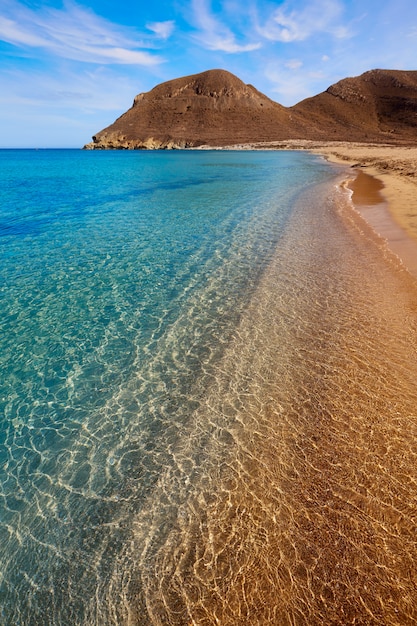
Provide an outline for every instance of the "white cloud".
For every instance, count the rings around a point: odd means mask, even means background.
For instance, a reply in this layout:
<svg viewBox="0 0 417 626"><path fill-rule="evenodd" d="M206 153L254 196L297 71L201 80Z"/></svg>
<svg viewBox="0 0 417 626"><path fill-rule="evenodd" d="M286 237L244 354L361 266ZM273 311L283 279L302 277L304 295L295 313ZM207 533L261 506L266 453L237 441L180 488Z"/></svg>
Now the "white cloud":
<svg viewBox="0 0 417 626"><path fill-rule="evenodd" d="M292 59L285 63L285 67L292 70L296 70L302 67L303 66L303 62L297 59Z"/></svg>
<svg viewBox="0 0 417 626"><path fill-rule="evenodd" d="M325 75L322 71L318 70L316 71L311 71L306 75L308 79L319 80L320 80L324 79Z"/></svg>
<svg viewBox="0 0 417 626"><path fill-rule="evenodd" d="M44 39L31 32L25 30L21 25L14 21L5 17L0 17L0 39L5 42L17 45L21 44L34 47L38 46L40 47L44 45Z"/></svg>
<svg viewBox="0 0 417 626"><path fill-rule="evenodd" d="M0 18L0 40L21 47L33 47L42 48L57 56L78 61L105 64L135 64L149 66L157 64L163 61L160 57L140 49L151 46L139 40L133 30L116 25L88 10L72 2L68 2L63 10L45 7L36 12L14 0L6 1L5 8L8 15Z"/></svg>
<svg viewBox="0 0 417 626"><path fill-rule="evenodd" d="M276 98L272 97L285 106L290 106L310 95L309 90L309 85L306 84L306 79L304 74L295 73L287 68L283 65L270 63L265 67L265 76L272 85L270 90L272 94L276 94Z"/></svg>
<svg viewBox="0 0 417 626"><path fill-rule="evenodd" d="M283 5L273 11L266 19L263 24L259 24L257 29L260 35L269 40L287 43L306 40L313 35L319 32L327 32L338 38L348 37L348 32L345 27L338 24L338 21L341 16L343 8L339 0L312 0L304 5L301 9L295 8L291 0L287 0Z"/></svg>
<svg viewBox="0 0 417 626"><path fill-rule="evenodd" d="M194 25L199 29L198 40L205 48L215 51L221 51L229 53L237 53L253 51L261 47L260 42L244 44L239 44L236 40L235 34L225 25L212 14L210 8L208 0L192 0L192 7L193 13L192 20Z"/></svg>
<svg viewBox="0 0 417 626"><path fill-rule="evenodd" d="M96 67L93 71L68 71L63 68L59 75L53 76L46 71L22 70L15 69L0 72L0 80L2 87L0 94L0 104L8 104L12 108L20 105L34 114L34 109L41 110L47 109L57 111L64 109L68 111L96 114L100 111L107 111L113 114L124 111L131 105L134 95L141 90L141 85L121 73L119 69L112 70L109 66ZM117 83L117 89L109 89L109 85Z"/></svg>
<svg viewBox="0 0 417 626"><path fill-rule="evenodd" d="M93 66L85 64L75 67L65 62L61 64L59 73L51 73L48 68L38 69L24 67L5 69L0 68L0 116L1 124L0 143L3 147L54 146L80 147L89 141L92 135L109 125L132 105L135 94L146 91L148 86L143 77L146 72L131 72L131 66L115 66L107 65Z"/></svg>
<svg viewBox="0 0 417 626"><path fill-rule="evenodd" d="M272 98L285 106L292 106L303 99L322 92L334 81L333 77L325 73L316 67L314 59L310 60L310 64L307 60L301 66L294 69L289 62L282 62L278 57L265 62L265 66L263 74L269 83L268 90Z"/></svg>
<svg viewBox="0 0 417 626"><path fill-rule="evenodd" d="M153 22L146 25L147 29L155 33L159 38L164 39L168 39L171 35L175 27L175 23L172 19L168 21L160 22Z"/></svg>

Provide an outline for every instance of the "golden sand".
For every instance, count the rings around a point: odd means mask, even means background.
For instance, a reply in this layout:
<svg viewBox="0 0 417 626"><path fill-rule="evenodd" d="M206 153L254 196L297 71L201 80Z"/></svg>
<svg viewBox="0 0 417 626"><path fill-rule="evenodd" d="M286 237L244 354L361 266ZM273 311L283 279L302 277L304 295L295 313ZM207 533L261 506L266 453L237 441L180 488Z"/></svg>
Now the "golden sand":
<svg viewBox="0 0 417 626"><path fill-rule="evenodd" d="M285 141L263 142L228 146L228 149L295 150L307 150L323 156L330 161L352 166L352 176L346 183L353 193L352 200L362 216L382 238L386 240L390 249L397 255L411 273L417 278L417 147L345 142L325 142L306 140L289 140ZM368 210L373 206L373 211Z"/></svg>
<svg viewBox="0 0 417 626"><path fill-rule="evenodd" d="M398 256L413 275L417 277L417 148L367 144L339 143L324 144L313 147L313 151L318 152L331 161L350 164L352 168L352 179L347 183L352 192L352 199L361 214L386 241L394 253Z"/></svg>
<svg viewBox="0 0 417 626"><path fill-rule="evenodd" d="M417 241L417 147L345 142L321 142L306 140L289 140L285 141L251 143L228 146L229 149L273 149L301 150L305 149L322 155L330 161L348 164L357 169L379 179L383 184L382 194L389 204L389 209L394 219L407 233L411 237Z"/></svg>
<svg viewBox="0 0 417 626"><path fill-rule="evenodd" d="M344 188L327 181L300 194L278 246L214 371L201 376L189 393L198 400L186 423L175 426L170 412L165 426L175 433L169 448L170 459L150 485L146 502L132 514L132 534L97 591L98 617L88 623L175 626L407 626L417 623L417 357L417 284L386 252L386 244L377 237L366 237L370 228L353 209ZM366 166L340 172L339 181L346 177L358 213L369 219L389 210L383 196L387 187ZM288 149L312 148L293 144Z"/></svg>
<svg viewBox="0 0 417 626"><path fill-rule="evenodd" d="M377 145L340 143L336 144L324 144L316 150L331 160L339 162L346 162L360 167L362 171L378 178L383 184L383 193L389 204L390 210L394 218L407 232L410 236L417 240L417 147L404 147Z"/></svg>
<svg viewBox="0 0 417 626"><path fill-rule="evenodd" d="M417 551L416 532L417 510L417 362L416 285L404 271L384 258L379 241L371 243L364 235L362 220L352 221L345 193L327 184L305 192L298 205L213 378L203 380L202 400L192 416L192 427L173 452L173 461L152 489L152 496L136 517L134 537L115 570L121 624L143 624L143 606L136 600L141 585L151 623L166 626L408 626L417 623ZM373 201L380 201L377 180L368 181L358 177L368 195L373 184Z"/></svg>

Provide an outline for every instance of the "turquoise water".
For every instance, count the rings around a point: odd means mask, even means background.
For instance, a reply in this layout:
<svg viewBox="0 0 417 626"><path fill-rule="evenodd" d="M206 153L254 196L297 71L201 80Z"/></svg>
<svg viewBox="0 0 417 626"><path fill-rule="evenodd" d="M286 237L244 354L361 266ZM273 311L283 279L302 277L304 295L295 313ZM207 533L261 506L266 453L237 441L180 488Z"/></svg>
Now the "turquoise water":
<svg viewBox="0 0 417 626"><path fill-rule="evenodd" d="M400 626L417 623L417 447L417 286L413 277L353 209L347 188L338 184L353 172L302 152L184 151L170 152L2 151L0 155L0 626L310 626L358 624Z"/></svg>
<svg viewBox="0 0 417 626"><path fill-rule="evenodd" d="M139 152L25 151L0 151L0 278L1 334L0 357L0 622L6 624L90 624L97 613L97 587L108 588L117 557L131 540L133 519L149 499L161 474L174 463L175 450L193 435L192 416L201 404L207 388L264 271L281 239L298 193L310 185L333 178L334 171L320 159L302 153L207 152L149 153ZM108 615L98 623L113 623Z"/></svg>

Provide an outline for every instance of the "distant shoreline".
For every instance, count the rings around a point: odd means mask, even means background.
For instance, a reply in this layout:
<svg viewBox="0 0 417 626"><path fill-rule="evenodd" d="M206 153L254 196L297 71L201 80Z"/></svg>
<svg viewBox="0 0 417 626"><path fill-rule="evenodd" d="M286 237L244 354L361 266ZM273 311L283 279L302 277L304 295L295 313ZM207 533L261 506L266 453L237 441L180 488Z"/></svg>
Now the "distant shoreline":
<svg viewBox="0 0 417 626"><path fill-rule="evenodd" d="M219 146L206 144L188 148L173 145L172 149L201 151L212 150L224 151L243 150L270 151L301 150L320 155L329 161L350 166L352 170L352 177L345 182L354 191L356 173L361 172L378 179L382 182L380 213L378 217L374 211L370 223L372 228L386 240L391 250L399 257L410 272L417 278L417 147L409 144L373 143L295 139L274 141L240 143L223 146ZM364 210L359 206L358 211L365 220L369 221L371 212ZM21 148L25 150L61 150L58 148ZM15 150L19 148L2 148L1 150ZM61 148L63 150L77 150L77 148ZM388 205L383 206L384 199Z"/></svg>
<svg viewBox="0 0 417 626"><path fill-rule="evenodd" d="M359 171L381 181L379 213L364 209L367 204L365 199L358 203L353 196L353 201L359 213L379 235L386 239L389 247L401 260L410 272L417 278L417 146L333 141L329 142L306 140L288 140L274 142L239 144L217 149L242 150L306 150L322 156L331 162L352 166L352 178L345 182L354 193ZM363 194L371 193L369 186L373 187L372 182L364 177L360 182ZM369 205L375 205L375 202L370 200ZM384 199L387 203L384 207Z"/></svg>
<svg viewBox="0 0 417 626"><path fill-rule="evenodd" d="M354 193L356 185L360 184L362 193L367 193L366 186L376 189L369 179L370 176L380 181L379 192L386 205L379 204L378 214L369 207L376 202L367 202L363 199L358 203L353 200L359 212L387 242L390 249L399 257L410 272L417 278L417 148L413 147L370 144L340 143L336 145L325 144L312 148L311 151L322 155L331 162L350 164L355 175L349 185Z"/></svg>

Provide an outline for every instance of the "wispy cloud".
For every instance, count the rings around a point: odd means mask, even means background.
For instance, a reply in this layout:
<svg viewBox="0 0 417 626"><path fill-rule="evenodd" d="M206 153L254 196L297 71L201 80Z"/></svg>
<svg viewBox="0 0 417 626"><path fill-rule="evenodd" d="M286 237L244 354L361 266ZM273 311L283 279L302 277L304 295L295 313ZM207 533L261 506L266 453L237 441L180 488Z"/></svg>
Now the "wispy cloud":
<svg viewBox="0 0 417 626"><path fill-rule="evenodd" d="M133 29L116 25L93 12L72 2L67 2L62 10L44 7L37 11L29 8L14 0L6 0L0 20L0 40L19 47L43 49L59 57L84 62L106 64L135 64L149 66L162 62L163 58L142 49L152 48L152 42L142 41ZM161 37L161 32L168 33L168 28L160 26L157 36Z"/></svg>
<svg viewBox="0 0 417 626"><path fill-rule="evenodd" d="M155 33L156 36L162 39L168 39L174 31L175 25L175 21L169 19L168 21L147 23L146 27L147 29Z"/></svg>
<svg viewBox="0 0 417 626"><path fill-rule="evenodd" d="M198 41L206 48L213 51L222 51L228 53L237 53L248 52L261 48L261 43L257 42L241 44L237 40L236 34L218 18L212 12L209 0L192 0L192 24L199 30L198 37Z"/></svg>
<svg viewBox="0 0 417 626"><path fill-rule="evenodd" d="M319 32L326 32L338 38L348 37L348 31L340 22L343 6L339 0L312 0L300 8L299 4L295 5L291 0L287 0L284 4L270 13L262 23L258 21L257 30L260 35L268 40L288 43L305 40Z"/></svg>
<svg viewBox="0 0 417 626"><path fill-rule="evenodd" d="M305 75L297 74L283 65L278 67L274 67L270 66L265 69L265 75L272 85L271 92L271 97L286 106L290 106L310 95L309 87L306 83Z"/></svg>
<svg viewBox="0 0 417 626"><path fill-rule="evenodd" d="M291 59L284 64L286 68L293 70L295 70L299 69L303 66L303 62L301 60L297 59Z"/></svg>
<svg viewBox="0 0 417 626"><path fill-rule="evenodd" d="M135 81L121 74L119 70L113 69L109 66L102 66L92 69L84 65L86 71L64 70L57 76L51 75L47 72L40 70L31 70L17 69L1 72L0 77L2 88L0 92L0 104L7 103L14 108L19 106L23 107L26 111L45 110L58 112L63 109L98 115L100 111L109 112L113 115L124 110L132 103L134 94L141 90L141 85ZM117 80L117 89L109 89L109 85L115 84Z"/></svg>
<svg viewBox="0 0 417 626"><path fill-rule="evenodd" d="M59 75L53 75L42 69L27 71L23 69L3 70L0 74L0 118L2 125L0 136L1 145L18 147L37 146L55 146L80 147L89 141L94 133L109 125L131 105L135 94L145 90L145 85L129 75L128 71L122 72L120 66L114 67L108 65L94 66L83 65L68 71L68 67L62 67ZM109 85L117 85L117 89L109 88Z"/></svg>

